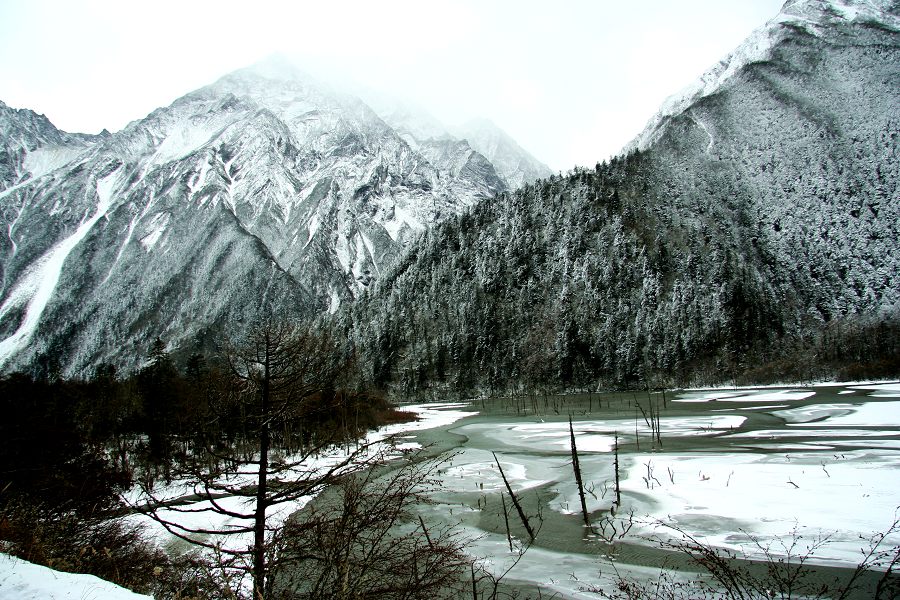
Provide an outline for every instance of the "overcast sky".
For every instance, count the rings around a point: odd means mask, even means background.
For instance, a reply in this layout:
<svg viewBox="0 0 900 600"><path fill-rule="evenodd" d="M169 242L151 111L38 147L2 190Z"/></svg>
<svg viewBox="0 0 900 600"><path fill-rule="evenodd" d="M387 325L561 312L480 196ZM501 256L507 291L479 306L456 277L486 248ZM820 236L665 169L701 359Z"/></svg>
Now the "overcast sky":
<svg viewBox="0 0 900 600"><path fill-rule="evenodd" d="M640 131L665 98L690 83L778 12L784 0L573 0L569 1L443 0L196 1L185 0L0 0L0 99L11 106L39 111L64 130L95 133L104 128L114 131L222 75L276 53L284 54L310 73L350 79L415 103L449 125L477 116L490 118L555 171L593 164L615 153Z"/></svg>

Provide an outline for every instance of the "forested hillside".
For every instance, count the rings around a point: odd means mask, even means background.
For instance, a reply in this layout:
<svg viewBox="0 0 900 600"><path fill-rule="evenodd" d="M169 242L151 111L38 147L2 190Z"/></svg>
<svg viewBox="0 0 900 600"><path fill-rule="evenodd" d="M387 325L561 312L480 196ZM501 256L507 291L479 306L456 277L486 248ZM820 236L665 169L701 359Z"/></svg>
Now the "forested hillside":
<svg viewBox="0 0 900 600"><path fill-rule="evenodd" d="M738 378L760 379L896 373L898 357L900 174L898 91L900 87L900 37L890 25L869 19L843 19L829 12L808 23L788 14L767 33L770 46L759 59L749 61L710 93L697 95L680 113L662 116L644 139L649 146L588 170L578 170L487 201L435 229L365 300L340 317L375 383L413 392L445 387L492 389L508 387L711 383Z"/></svg>

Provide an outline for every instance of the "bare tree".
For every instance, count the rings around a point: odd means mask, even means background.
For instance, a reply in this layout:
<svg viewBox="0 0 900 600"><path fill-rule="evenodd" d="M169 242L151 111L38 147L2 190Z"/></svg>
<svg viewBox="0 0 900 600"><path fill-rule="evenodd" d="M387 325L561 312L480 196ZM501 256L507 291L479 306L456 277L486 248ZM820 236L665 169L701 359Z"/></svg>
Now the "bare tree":
<svg viewBox="0 0 900 600"><path fill-rule="evenodd" d="M569 423L570 441L572 460L574 475L578 490L583 520L585 526L590 527L589 513L587 509L579 458L571 415L569 415Z"/></svg>
<svg viewBox="0 0 900 600"><path fill-rule="evenodd" d="M449 528L429 528L422 516L414 516L421 507L430 503L428 495L437 486L433 476L443 460L420 460L418 456L408 456L400 468L371 470L346 476L312 505L288 523L278 537L276 546L281 555L281 564L291 568L282 570L277 586L292 597L321 600L346 600L362 598L421 600L456 598L464 583L462 575L470 561L462 551L463 541Z"/></svg>
<svg viewBox="0 0 900 600"><path fill-rule="evenodd" d="M339 356L327 335L291 324L266 322L254 329L243 343L230 347L226 356L230 371L230 384L222 387L232 396L229 400L239 403L250 449L244 456L232 444L225 452L211 446L205 449L205 460L196 460L183 467L179 475L189 488L182 498L162 497L149 488L144 488L145 504L137 508L159 522L172 534L195 545L221 553L227 568L251 574L254 600L268 598L272 583L269 574L279 565L269 546L281 523L271 523L274 509L291 510L301 499L315 495L350 472L364 469L382 462L383 451L368 444L357 445L353 451L335 452L336 432L293 438L281 434L284 424L307 414L308 402L318 396L329 393L346 364ZM197 526L198 517L229 520L230 524ZM272 437L275 431L279 432L279 458L273 461ZM244 543L252 534L252 543Z"/></svg>

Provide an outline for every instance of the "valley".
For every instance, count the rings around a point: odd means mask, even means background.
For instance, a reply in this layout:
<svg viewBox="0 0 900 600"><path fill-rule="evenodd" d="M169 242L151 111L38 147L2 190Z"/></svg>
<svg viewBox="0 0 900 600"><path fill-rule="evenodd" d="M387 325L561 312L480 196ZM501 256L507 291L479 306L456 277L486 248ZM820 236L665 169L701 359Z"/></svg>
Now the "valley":
<svg viewBox="0 0 900 600"><path fill-rule="evenodd" d="M107 598L203 599L406 600L825 598L900 598L900 22L898 0L788 0L738 45L659 106L641 131L614 153L551 168L526 150L538 129L561 135L572 110L604 99L578 97L599 76L599 21L585 31L586 16L622 3L573 3L567 11L475 9L400 18L386 6L355 30L361 4L332 20L296 18L284 40L306 40L327 31L315 54L343 51L401 88L440 80L441 102L504 104L528 144L482 116L444 123L416 104L351 81L319 64L320 79L280 53L236 69L222 50L240 45L218 37L161 68L167 76L209 53L223 60L215 78L192 84L114 132L68 133L31 108L0 107L0 600L62 600L65 586L93 586L88 572L109 581ZM654 71L691 44L646 15L612 47L618 80L602 81L603 95L621 95L641 78L628 61L646 54ZM604 147L612 113L581 112L560 145ZM415 67L432 39L460 70ZM69 572L47 590L48 568ZM264 34L286 18L269 10ZM444 21L460 29L460 37L442 38Z"/></svg>

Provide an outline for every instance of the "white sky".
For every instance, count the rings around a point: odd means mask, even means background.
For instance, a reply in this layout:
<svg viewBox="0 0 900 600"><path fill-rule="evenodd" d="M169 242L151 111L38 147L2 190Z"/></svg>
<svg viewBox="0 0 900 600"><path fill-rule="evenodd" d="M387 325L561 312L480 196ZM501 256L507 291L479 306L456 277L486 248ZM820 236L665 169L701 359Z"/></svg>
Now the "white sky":
<svg viewBox="0 0 900 600"><path fill-rule="evenodd" d="M229 72L275 53L285 54L309 73L349 79L418 104L449 125L477 116L490 118L533 154L556 170L593 164L615 153L639 132L666 97L680 90L739 44L754 29L776 15L784 0L456 0L292 0L201 0L0 0L0 98L10 106L42 112L62 130L95 133L105 128L112 131Z"/></svg>

